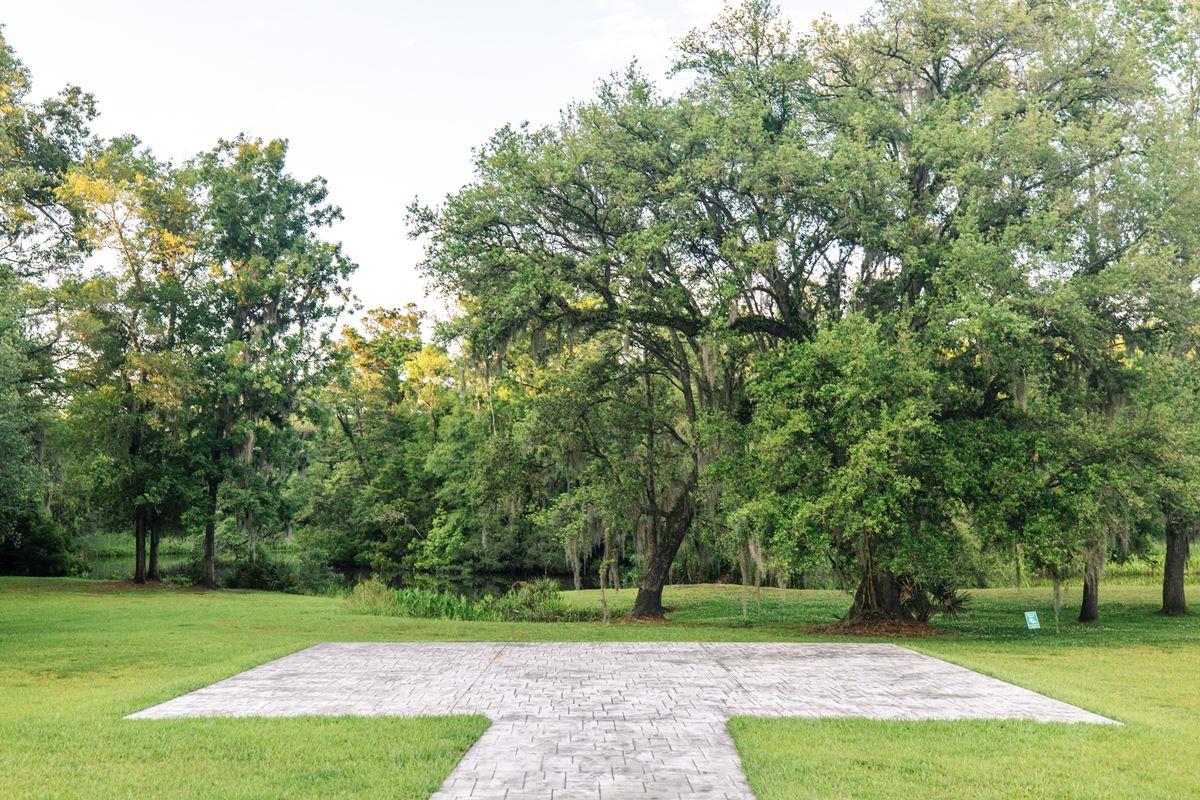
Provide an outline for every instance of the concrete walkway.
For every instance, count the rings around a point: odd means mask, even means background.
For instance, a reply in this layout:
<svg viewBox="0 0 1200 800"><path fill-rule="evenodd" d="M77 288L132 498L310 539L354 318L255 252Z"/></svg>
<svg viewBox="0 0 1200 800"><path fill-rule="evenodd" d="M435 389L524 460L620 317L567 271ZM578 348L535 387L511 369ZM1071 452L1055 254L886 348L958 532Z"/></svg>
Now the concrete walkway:
<svg viewBox="0 0 1200 800"><path fill-rule="evenodd" d="M576 643L329 643L318 645L137 713L131 717L484 714L494 721L434 796L435 800L542 800L646 798L753 798L725 723L730 715L907 719L1019 718L1050 722L1110 723L1106 718L940 660L885 644Z"/></svg>

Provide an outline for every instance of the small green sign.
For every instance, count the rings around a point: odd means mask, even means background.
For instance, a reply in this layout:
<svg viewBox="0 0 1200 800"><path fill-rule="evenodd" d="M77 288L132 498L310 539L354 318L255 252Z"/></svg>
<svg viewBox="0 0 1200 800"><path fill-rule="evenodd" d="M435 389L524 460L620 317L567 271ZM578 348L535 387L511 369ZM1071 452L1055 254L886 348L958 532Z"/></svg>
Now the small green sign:
<svg viewBox="0 0 1200 800"><path fill-rule="evenodd" d="M1025 611L1025 617L1027 628L1031 630L1040 629L1041 625L1036 611Z"/></svg>

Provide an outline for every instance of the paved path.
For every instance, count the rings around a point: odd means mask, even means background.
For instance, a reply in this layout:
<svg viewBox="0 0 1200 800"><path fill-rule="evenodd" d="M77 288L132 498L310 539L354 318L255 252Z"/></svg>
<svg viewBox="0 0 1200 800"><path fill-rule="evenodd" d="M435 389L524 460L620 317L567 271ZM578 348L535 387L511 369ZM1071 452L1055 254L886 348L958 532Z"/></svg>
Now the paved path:
<svg viewBox="0 0 1200 800"><path fill-rule="evenodd" d="M573 800L753 798L725 723L730 715L912 719L1021 718L1051 722L1112 722L1098 715L931 657L886 644L594 643L323 643L137 713L131 717L485 714L494 721L434 796L435 800Z"/></svg>

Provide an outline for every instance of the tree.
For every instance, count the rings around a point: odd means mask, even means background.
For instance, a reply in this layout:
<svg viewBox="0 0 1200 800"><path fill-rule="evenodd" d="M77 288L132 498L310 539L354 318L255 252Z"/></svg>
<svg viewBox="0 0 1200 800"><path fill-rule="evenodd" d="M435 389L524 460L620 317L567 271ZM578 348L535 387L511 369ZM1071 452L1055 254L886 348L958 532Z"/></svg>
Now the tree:
<svg viewBox="0 0 1200 800"><path fill-rule="evenodd" d="M597 337L539 364L530 364L520 371L526 385L536 388L529 415L522 428L555 484L542 513L542 524L555 531L563 540L577 590L581 585L581 573L595 550L599 548L599 577L606 616L608 588L620 589L620 556L631 548L640 568L648 555L653 503L656 497L651 479L656 474L655 465L669 450L658 441L666 439L681 411L668 400L674 394L667 378L654 372L646 361L632 358L618 336Z"/></svg>
<svg viewBox="0 0 1200 800"><path fill-rule="evenodd" d="M204 541L204 583L215 585L215 528L222 486L252 565L256 557L262 517L275 513L280 484L276 478L289 450L289 422L306 387L321 379L332 322L348 300L345 281L355 267L337 245L321 238L321 231L340 218L340 210L329 204L323 179L299 180L286 171L287 143L238 137L199 157L194 167L201 200L201 258L210 275L199 309L205 316L198 327L207 332L200 368L201 394L192 401L209 412L197 417L194 439L205 452L203 475L207 487L208 507Z"/></svg>
<svg viewBox="0 0 1200 800"><path fill-rule="evenodd" d="M83 253L77 230L79 210L56 194L71 166L82 158L88 144L88 124L95 114L92 98L73 86L38 104L30 100L30 74L0 34L0 560L11 571L60 574L69 568L66 535L51 519L49 429L59 388L58 362L63 358L61 296L54 288L55 281L78 263Z"/></svg>
<svg viewBox="0 0 1200 800"><path fill-rule="evenodd" d="M662 98L635 70L602 85L596 101L569 110L558 127L536 131L504 129L495 136L477 160L478 182L448 199L443 209L414 209L418 231L431 235L427 274L470 309L463 334L477 351L495 352L516 335L552 335L555 342L612 336L625 339L647 375L661 376L671 391L662 399L651 378L641 401L648 409L664 401L680 413L645 431L645 451L651 455L643 479L646 556L633 616L661 615L661 592L676 556L697 515L697 492L703 468L722 444L702 434L708 420L730 414L741 404L746 338L790 336L812 325L808 288L793 270L809 270L803 255L821 235L786 215L786 208L817 203L806 196L792 199L768 173L778 172L778 144L790 124L794 95L806 91L797 78L803 65L797 49L761 3L726 19L720 44L738 39L738 25L750 25L754 45L770 51L770 64L759 69L750 48L733 54L734 68L703 56L706 41L695 39L680 68L703 70L709 77L681 102ZM773 257L775 245L791 247L788 263L780 266ZM770 83L765 93L738 93L758 81ZM726 129L733 144L720 147Z"/></svg>
<svg viewBox="0 0 1200 800"><path fill-rule="evenodd" d="M199 279L197 211L189 180L143 151L132 137L114 140L71 171L58 193L86 211L83 234L98 263L87 276L67 285L73 306L70 326L75 348L75 365L69 372L71 400L66 417L94 494L102 497L114 516L130 515L136 543L134 581L157 580L159 532L172 498L188 497L182 409L192 375L185 330L191 293Z"/></svg>
<svg viewBox="0 0 1200 800"><path fill-rule="evenodd" d="M1147 380L1137 401L1152 418L1162 444L1151 474L1147 476L1145 496L1162 530L1165 545L1163 569L1162 613L1167 616L1182 616L1188 613L1185 585L1191 542L1195 540L1200 513L1200 428L1196 411L1200 388L1200 370L1194 357L1181 358L1173 353L1174 347L1168 345L1146 360Z"/></svg>
<svg viewBox="0 0 1200 800"><path fill-rule="evenodd" d="M945 387L936 371L938 356L904 331L893 333L859 315L849 315L804 343L784 347L756 363L752 394L756 409L748 450L728 467L752 484L742 497L730 498L747 523L764 531L774 554L796 572L828 559L856 590L847 625L877 619L912 621L907 599L962 580L965 541L954 519L961 465L941 422Z"/></svg>
<svg viewBox="0 0 1200 800"><path fill-rule="evenodd" d="M1199 388L1196 383L1196 295L1200 248L1195 220L1200 208L1196 169L1200 161L1200 7L1191 0L1168 0L1149 2L1130 0L1117 4L1125 21L1143 44L1145 57L1164 89L1164 103L1155 111L1162 127L1161 144L1153 153L1161 194L1167 199L1157 231L1160 244L1157 271L1172 276L1174 305L1155 320L1154 350L1166 360L1158 362L1158 375L1171 375L1170 380L1154 382L1172 410L1165 428L1172 440L1162 462L1161 477L1150 496L1161 511L1165 543L1162 613L1172 617L1188 613L1184 589L1189 544L1197 525L1195 466L1191 459Z"/></svg>
<svg viewBox="0 0 1200 800"><path fill-rule="evenodd" d="M370 569L391 580L411 570L419 544L433 524L437 486L425 463L435 442L438 426L452 411L449 358L437 348L422 344L421 314L411 306L403 310L374 309L368 313L360 330L346 328L337 349L338 367L328 385L322 387L313 408L318 416L316 437L307 447L305 458L309 465L302 479L308 499L300 516L304 539L324 553L330 564L345 571Z"/></svg>
<svg viewBox="0 0 1200 800"><path fill-rule="evenodd" d="M1150 76L1093 11L997 3L885 3L863 23L845 29L823 23L808 40L796 40L770 3L750 2L729 9L715 25L682 41L679 68L694 73L695 84L678 98L662 98L634 71L602 85L597 100L568 110L559 126L537 131L503 129L479 155L476 181L436 210L416 209L417 228L430 236L428 275L467 307L466 336L475 346L494 351L523 331L564 329L583 337L624 335L673 383L684 415L673 428L691 464L657 481L653 532L635 615L661 613L661 586L697 511L697 491L705 466L729 447L730 438L706 435L744 414L745 363L749 354L815 338L824 326L852 309L932 343L954 318L1028 286L1045 263L1070 262L1086 247L1070 230L1087 203L1080 181L1099 167L1130 164L1129 146L1139 135L1134 104L1152 90ZM896 615L897 575L884 576L886 598L874 589L876 558L863 552L857 593L866 614ZM955 406L953 414L987 416L1015 376L995 371L980 376L976 406ZM930 503L926 523L938 527L948 511ZM714 498L729 488L712 482Z"/></svg>
<svg viewBox="0 0 1200 800"><path fill-rule="evenodd" d="M432 237L427 269L433 278L474 308L467 333L472 352L497 353L516 335L551 333L556 341L609 334L628 336L643 353L690 392L696 380L694 356L686 352L684 338L690 336L697 347L702 326L695 303L678 270L662 248L671 238L667 230L654 231L641 224L656 199L649 180L622 166L623 155L602 152L613 146L632 147L631 137L613 140L617 129L606 113L619 109L631 116L644 114L649 124L661 125L640 83L627 95L610 94L597 108L578 110L558 136L551 132L502 131L481 155L478 167L486 182L451 198L442 211L417 210L418 225ZM661 593L669 568L694 516L693 492L698 480L698 456L694 447L689 466L678 472L647 473L649 531L646 568L634 615L662 614ZM699 408L692 402L683 424L692 425L699 419ZM680 443L690 434L676 431Z"/></svg>

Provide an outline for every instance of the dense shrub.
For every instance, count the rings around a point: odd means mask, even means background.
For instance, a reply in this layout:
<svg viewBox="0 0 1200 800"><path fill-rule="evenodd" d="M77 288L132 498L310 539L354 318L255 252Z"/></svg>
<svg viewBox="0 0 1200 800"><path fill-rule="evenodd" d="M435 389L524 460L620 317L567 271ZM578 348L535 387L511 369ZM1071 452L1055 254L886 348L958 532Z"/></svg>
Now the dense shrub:
<svg viewBox="0 0 1200 800"><path fill-rule="evenodd" d="M485 606L479 601L472 601L462 596L446 591L434 591L417 588L405 588L394 591L393 613L400 616L465 620L488 619Z"/></svg>
<svg viewBox="0 0 1200 800"><path fill-rule="evenodd" d="M219 561L217 567L217 582L222 588L255 589L314 595L327 595L342 590L345 580L317 554L303 553L298 558L290 559L261 550L254 563L241 559L231 562ZM162 572L163 582L181 585L196 585L202 582L203 576L201 555L198 550L187 560Z"/></svg>
<svg viewBox="0 0 1200 800"><path fill-rule="evenodd" d="M353 613L373 615L394 615L395 592L379 579L374 577L357 584L346 598L347 609Z"/></svg>
<svg viewBox="0 0 1200 800"><path fill-rule="evenodd" d="M373 578L357 584L347 597L347 607L354 613L422 618L434 618L470 621L572 621L596 618L594 611L566 608L555 581L544 579L517 583L501 597L488 595L478 600L471 600L448 591L417 588L390 589L381 579Z"/></svg>
<svg viewBox="0 0 1200 800"><path fill-rule="evenodd" d="M29 509L0 528L0 574L39 576L61 576L86 574L87 566L83 560L71 552L69 537L64 529L35 509Z"/></svg>
<svg viewBox="0 0 1200 800"><path fill-rule="evenodd" d="M557 584L551 579L543 578L530 581L516 583L508 592L498 598L484 597L483 602L497 619L520 621L559 621L579 616L564 606Z"/></svg>
<svg viewBox="0 0 1200 800"><path fill-rule="evenodd" d="M293 569L293 585L291 590L299 593L312 595L329 594L339 589L344 583L342 576L330 567L328 563L316 554L302 552Z"/></svg>
<svg viewBox="0 0 1200 800"><path fill-rule="evenodd" d="M294 591L295 577L291 565L281 560L260 554L253 562L247 560L239 561L225 583L228 588L269 590L274 591Z"/></svg>

